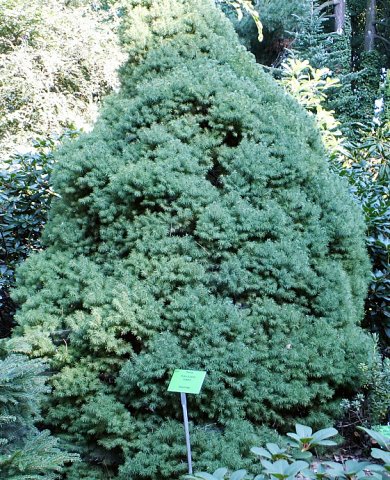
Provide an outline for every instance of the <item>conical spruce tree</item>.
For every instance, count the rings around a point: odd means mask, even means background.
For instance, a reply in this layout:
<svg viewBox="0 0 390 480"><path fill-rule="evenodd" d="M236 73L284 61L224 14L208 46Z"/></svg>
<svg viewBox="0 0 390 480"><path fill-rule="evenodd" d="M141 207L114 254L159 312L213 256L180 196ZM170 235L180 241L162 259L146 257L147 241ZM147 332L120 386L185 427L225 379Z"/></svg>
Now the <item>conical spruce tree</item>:
<svg viewBox="0 0 390 480"><path fill-rule="evenodd" d="M323 426L338 410L339 399L353 391L360 383L357 365L364 360L368 339L357 325L361 318L369 266L363 242L364 223L342 180L330 172L313 120L256 65L254 58L241 47L231 25L210 0L129 0L121 36L129 57L121 72L122 89L108 100L93 131L62 148L53 184L61 198L55 202L45 233L46 250L33 256L20 268L15 299L20 305L13 345L51 361L53 393L45 415L50 428L77 445L85 461L69 471L67 479L173 479L186 472L184 439L178 395L166 391L174 368L208 370L202 394L189 396L195 469L244 466L250 461L249 448L259 441L265 427L282 431L297 421Z"/></svg>

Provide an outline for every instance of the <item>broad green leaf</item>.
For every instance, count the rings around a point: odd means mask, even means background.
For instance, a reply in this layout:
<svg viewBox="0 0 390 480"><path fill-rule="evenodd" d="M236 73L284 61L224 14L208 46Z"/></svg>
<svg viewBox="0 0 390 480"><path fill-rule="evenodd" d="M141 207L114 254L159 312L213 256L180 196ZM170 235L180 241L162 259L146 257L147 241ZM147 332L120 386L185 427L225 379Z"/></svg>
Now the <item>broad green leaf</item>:
<svg viewBox="0 0 390 480"><path fill-rule="evenodd" d="M325 428L327 429L322 429L316 432L312 435L313 440L317 443L320 441L327 439L334 436L338 434L338 431L334 428Z"/></svg>
<svg viewBox="0 0 390 480"><path fill-rule="evenodd" d="M385 451L377 448L373 448L372 450L371 448L371 456L376 459L380 459L384 461L385 463L390 464L390 452Z"/></svg>
<svg viewBox="0 0 390 480"><path fill-rule="evenodd" d="M299 472L309 467L309 465L307 462L303 461L297 461L287 466L289 467L286 468L286 474L287 472L288 476L294 476Z"/></svg>
<svg viewBox="0 0 390 480"><path fill-rule="evenodd" d="M302 476L306 479L314 479L319 478L319 475L313 471L309 468L305 469L304 468L301 472Z"/></svg>
<svg viewBox="0 0 390 480"><path fill-rule="evenodd" d="M344 467L347 474L352 474L357 473L368 468L371 465L370 462L362 462L355 460L347 460L345 463L345 467Z"/></svg>
<svg viewBox="0 0 390 480"><path fill-rule="evenodd" d="M261 459L261 463L265 469L270 470L272 470L273 466L273 463L268 461L268 460Z"/></svg>
<svg viewBox="0 0 390 480"><path fill-rule="evenodd" d="M294 452L293 455L296 460L310 460L313 456L313 454L309 451L296 451L298 452Z"/></svg>
<svg viewBox="0 0 390 480"><path fill-rule="evenodd" d="M198 478L205 480L215 480L214 476L206 472L196 472L194 477L192 478L200 479Z"/></svg>
<svg viewBox="0 0 390 480"><path fill-rule="evenodd" d="M292 432L288 433L287 432L287 436L294 439L299 445L300 439L300 437L295 433L290 433Z"/></svg>
<svg viewBox="0 0 390 480"><path fill-rule="evenodd" d="M310 427L299 424L296 424L295 426L297 435L301 438L303 438L307 439L312 437L312 430Z"/></svg>
<svg viewBox="0 0 390 480"><path fill-rule="evenodd" d="M367 475L363 472L361 472L355 477L359 480L383 480L383 476L378 472L370 472L370 475Z"/></svg>
<svg viewBox="0 0 390 480"><path fill-rule="evenodd" d="M385 470L384 466L376 464L371 464L364 468L364 470L367 470L371 472L384 472Z"/></svg>
<svg viewBox="0 0 390 480"><path fill-rule="evenodd" d="M265 449L260 447L252 447L250 451L256 455L257 455L261 456L265 458L272 459L272 455Z"/></svg>
<svg viewBox="0 0 390 480"><path fill-rule="evenodd" d="M242 480L246 475L247 471L243 469L233 472L230 478L230 480Z"/></svg>
<svg viewBox="0 0 390 480"><path fill-rule="evenodd" d="M332 469L339 472L344 472L344 468L343 465L337 462L329 461L325 462L324 461L323 465L327 465L328 466Z"/></svg>
<svg viewBox="0 0 390 480"><path fill-rule="evenodd" d="M380 446L386 450L390 450L390 439L387 439L385 436L378 432L374 430L363 427L356 427L360 430L364 431L376 441Z"/></svg>
<svg viewBox="0 0 390 480"><path fill-rule="evenodd" d="M338 444L334 441L330 440L323 440L321 441L316 441L318 442L313 441L312 443L316 445L329 446L334 446Z"/></svg>
<svg viewBox="0 0 390 480"><path fill-rule="evenodd" d="M219 479L217 480L222 480L228 471L228 469L226 468L218 468L213 474L214 478Z"/></svg>
<svg viewBox="0 0 390 480"><path fill-rule="evenodd" d="M279 460L278 460L272 464L270 471L270 473L274 474L274 475L278 474L282 474L287 476L285 472L289 465L287 461L283 459Z"/></svg>
<svg viewBox="0 0 390 480"><path fill-rule="evenodd" d="M267 442L266 447L272 455L276 455L276 454L285 452L286 451L285 449L281 449L277 444L272 443L268 443Z"/></svg>

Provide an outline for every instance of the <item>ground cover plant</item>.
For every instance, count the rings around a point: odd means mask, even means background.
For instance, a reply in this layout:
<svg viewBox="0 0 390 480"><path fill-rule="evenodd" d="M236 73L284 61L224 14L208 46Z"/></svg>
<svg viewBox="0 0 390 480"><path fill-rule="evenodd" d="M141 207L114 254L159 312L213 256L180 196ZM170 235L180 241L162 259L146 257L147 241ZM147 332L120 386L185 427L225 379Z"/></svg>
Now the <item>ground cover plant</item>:
<svg viewBox="0 0 390 480"><path fill-rule="evenodd" d="M53 179L56 194L44 235L45 251L32 255L19 270L15 301L20 304L14 336L8 343L10 349L47 359L51 366L53 391L44 410L46 423L65 440L76 445L84 461L69 468L66 479L173 479L186 471L180 409L176 396L165 391L174 368L204 369L209 373L201 395L189 399L193 430L194 461L197 469L238 465L251 446L278 429L287 429L299 420L323 427L338 411L341 398L353 392L365 380L356 366L364 361L370 340L359 327L369 275L369 264L364 245L364 227L361 212L348 195L346 183L330 171L314 121L266 74L259 70L252 56L241 47L230 23L209 0L129 0L123 19L122 41L129 58L121 70L121 91L109 99L93 131L62 147Z"/></svg>
<svg viewBox="0 0 390 480"><path fill-rule="evenodd" d="M284 449L273 443L267 443L265 448L261 447L254 447L250 450L261 460L257 466L258 474L251 474L242 469L231 472L226 468L220 468L211 474L207 472L198 472L193 475L186 475L185 478L189 480L221 480L229 478L231 480L291 480L295 478L302 478L316 480L333 480L337 479L350 480L386 480L390 478L390 439L377 431L361 427L359 428L366 432L379 448L371 448L371 459L362 461L355 459L343 459L337 461L322 459L314 457L312 452L317 447L326 447L338 445L335 441L330 439L339 433L335 428L327 428L314 432L311 428L304 425L295 424L295 432L286 433L293 441L284 441Z"/></svg>

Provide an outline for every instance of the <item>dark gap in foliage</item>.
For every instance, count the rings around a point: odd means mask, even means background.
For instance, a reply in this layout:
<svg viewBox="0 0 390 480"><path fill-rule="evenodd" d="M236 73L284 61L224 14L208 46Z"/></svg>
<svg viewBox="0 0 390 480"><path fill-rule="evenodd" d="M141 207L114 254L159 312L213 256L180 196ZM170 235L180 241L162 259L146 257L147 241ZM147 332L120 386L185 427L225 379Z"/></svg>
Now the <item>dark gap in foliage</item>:
<svg viewBox="0 0 390 480"><path fill-rule="evenodd" d="M333 385L334 390L334 394L333 397L338 398L351 398L354 392L350 385L348 384L349 385L345 385L337 386ZM332 385L332 381L329 381L329 384Z"/></svg>
<svg viewBox="0 0 390 480"><path fill-rule="evenodd" d="M262 242L262 243L269 242L275 242L280 241L280 236L273 232L270 231L265 234L261 234L261 237L257 235L252 235L248 236L246 241L249 242L255 242L253 243Z"/></svg>
<svg viewBox="0 0 390 480"><path fill-rule="evenodd" d="M204 103L199 103L197 99L189 99L187 103L184 105L190 105L191 107L189 113L193 115L201 115L206 118L208 118L209 114L210 102ZM186 113L188 113L187 110Z"/></svg>
<svg viewBox="0 0 390 480"><path fill-rule="evenodd" d="M86 312L86 310L83 305L83 302L80 300L71 304L71 309L70 309L72 313L78 310L81 311ZM90 314L90 310L88 310L89 312Z"/></svg>
<svg viewBox="0 0 390 480"><path fill-rule="evenodd" d="M139 354L142 350L142 344L140 340L131 332L130 331L121 335L120 334L120 338L128 343L130 343L132 347L135 354Z"/></svg>
<svg viewBox="0 0 390 480"><path fill-rule="evenodd" d="M170 236L180 237L184 237L190 235L191 235L191 233L188 229L184 228L180 229L175 229L170 231Z"/></svg>
<svg viewBox="0 0 390 480"><path fill-rule="evenodd" d="M85 186L76 186L74 187L75 191L73 195L74 195L72 199L73 201L76 199L80 201L80 200L85 199L90 196L93 192L93 189L87 185L83 185Z"/></svg>
<svg viewBox="0 0 390 480"><path fill-rule="evenodd" d="M189 224L185 225L181 225L177 227L176 228L173 224L171 227L169 231L169 236L183 237L188 236L193 236L196 228L196 221L194 218Z"/></svg>
<svg viewBox="0 0 390 480"><path fill-rule="evenodd" d="M99 375L99 379L104 383L108 385L114 385L116 380L116 376L106 372L101 372Z"/></svg>
<svg viewBox="0 0 390 480"><path fill-rule="evenodd" d="M307 306L309 312L307 313L310 314L315 315L312 309L312 306L315 300L316 300L317 294L310 294L308 290L306 289L301 288L297 287L291 287L290 290L294 292L296 299L304 299L305 301L305 306Z"/></svg>
<svg viewBox="0 0 390 480"><path fill-rule="evenodd" d="M103 447L96 447L94 446L89 457L90 464L102 467L106 470L110 466L110 471L114 476L118 475L119 469L119 465L123 463L124 457L121 447L119 446L111 448L108 450Z"/></svg>
<svg viewBox="0 0 390 480"><path fill-rule="evenodd" d="M54 345L59 346L63 344L68 344L69 342L69 336L72 331L71 329L61 329L63 330L58 330L50 333L50 336Z"/></svg>
<svg viewBox="0 0 390 480"><path fill-rule="evenodd" d="M337 240L334 242L329 243L328 248L328 255L343 255L346 253L346 249L344 248L340 248L340 245L338 241Z"/></svg>
<svg viewBox="0 0 390 480"><path fill-rule="evenodd" d="M9 293L6 288L1 288L0 291L1 306L0 315L0 338L8 338L11 334L13 328L15 324L14 318L16 307L16 305L10 297Z"/></svg>
<svg viewBox="0 0 390 480"><path fill-rule="evenodd" d="M217 188L221 188L223 187L223 183L221 179L221 177L227 174L228 173L227 171L215 156L214 155L213 162L213 167L207 172L206 179L208 181L214 186Z"/></svg>
<svg viewBox="0 0 390 480"><path fill-rule="evenodd" d="M237 147L240 143L242 139L242 135L241 131L235 131L237 130L231 131L229 130L226 135L223 141L223 143L229 147Z"/></svg>
<svg viewBox="0 0 390 480"><path fill-rule="evenodd" d="M101 243L100 230L101 225L99 217L95 215L94 217L90 218L85 231L86 238L91 239L96 246Z"/></svg>
<svg viewBox="0 0 390 480"><path fill-rule="evenodd" d="M248 309L252 308L249 302L250 294L246 294L246 292L239 295L237 295L231 294L230 297L232 301L232 304L236 306L236 307L241 310Z"/></svg>
<svg viewBox="0 0 390 480"><path fill-rule="evenodd" d="M282 432L287 430L293 426L295 420L294 419L307 417L310 413L311 409L310 407L304 407L300 405L290 407L288 412L288 416L286 416L285 410L281 409L279 412L277 409L275 410L276 414L284 418L283 424L275 425L278 430ZM316 400L312 399L311 406L316 404Z"/></svg>
<svg viewBox="0 0 390 480"><path fill-rule="evenodd" d="M117 253L119 259L124 259L128 257L132 250L132 246L126 246L122 248L118 251L118 255Z"/></svg>
<svg viewBox="0 0 390 480"><path fill-rule="evenodd" d="M133 133L130 133L126 135L126 141L129 143L131 143L137 140L138 140L138 136L137 135Z"/></svg>
<svg viewBox="0 0 390 480"><path fill-rule="evenodd" d="M208 120L207 119L203 119L200 123L199 121L199 127L202 129L210 129L210 125Z"/></svg>

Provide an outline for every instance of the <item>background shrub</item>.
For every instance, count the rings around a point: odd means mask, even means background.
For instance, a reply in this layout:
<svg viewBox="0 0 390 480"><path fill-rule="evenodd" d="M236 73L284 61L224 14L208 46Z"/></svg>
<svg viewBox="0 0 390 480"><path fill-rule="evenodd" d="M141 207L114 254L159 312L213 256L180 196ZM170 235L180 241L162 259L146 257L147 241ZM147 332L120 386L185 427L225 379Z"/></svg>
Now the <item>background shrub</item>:
<svg viewBox="0 0 390 480"><path fill-rule="evenodd" d="M328 68L314 69L308 62L291 57L282 65L282 69L276 75L281 77L279 81L288 92L314 117L321 134L333 170L348 180L351 193L361 207L365 217L367 230L366 242L372 265L372 275L366 305L366 312L363 324L370 332L379 333L382 352L386 353L390 336L390 314L389 307L390 289L389 254L390 242L389 238L390 230L389 169L388 160L390 156L390 128L385 119L378 119L364 127L361 123L356 125L355 140L347 140L340 130L341 123L335 118L335 112L327 109L326 104L329 93L335 87L341 87L340 82Z"/></svg>
<svg viewBox="0 0 390 480"><path fill-rule="evenodd" d="M344 164L339 173L347 177L353 194L362 206L366 221L367 229L367 245L373 267L366 305L366 313L364 325L373 332L379 333L382 349L385 353L389 345L390 333L390 311L389 307L390 289L390 272L389 268L390 248L390 214L389 183L390 173L388 161L390 157L390 127L383 123L360 128L360 141L347 144L344 157Z"/></svg>
<svg viewBox="0 0 390 480"><path fill-rule="evenodd" d="M50 177L55 163L53 151L63 138L76 136L76 132L68 132L56 140L52 138L35 142L33 150L29 153L15 155L1 162L0 179L0 308L0 338L8 337L13 324L13 316L15 312L15 307L10 295L10 289L14 286L16 266L32 252L41 250L41 232L46 222L48 210L52 199L55 194L50 185Z"/></svg>
<svg viewBox="0 0 390 480"><path fill-rule="evenodd" d="M32 143L35 139L44 139L53 134L61 135L65 129L85 129L95 120L97 113L97 105L103 96L117 86L116 70L123 58L119 48L115 31L115 16L104 15L102 11L95 12L90 6L77 5L73 6L64 0L32 0L27 3L22 0L0 0L0 160L8 158L12 153L29 151Z"/></svg>

